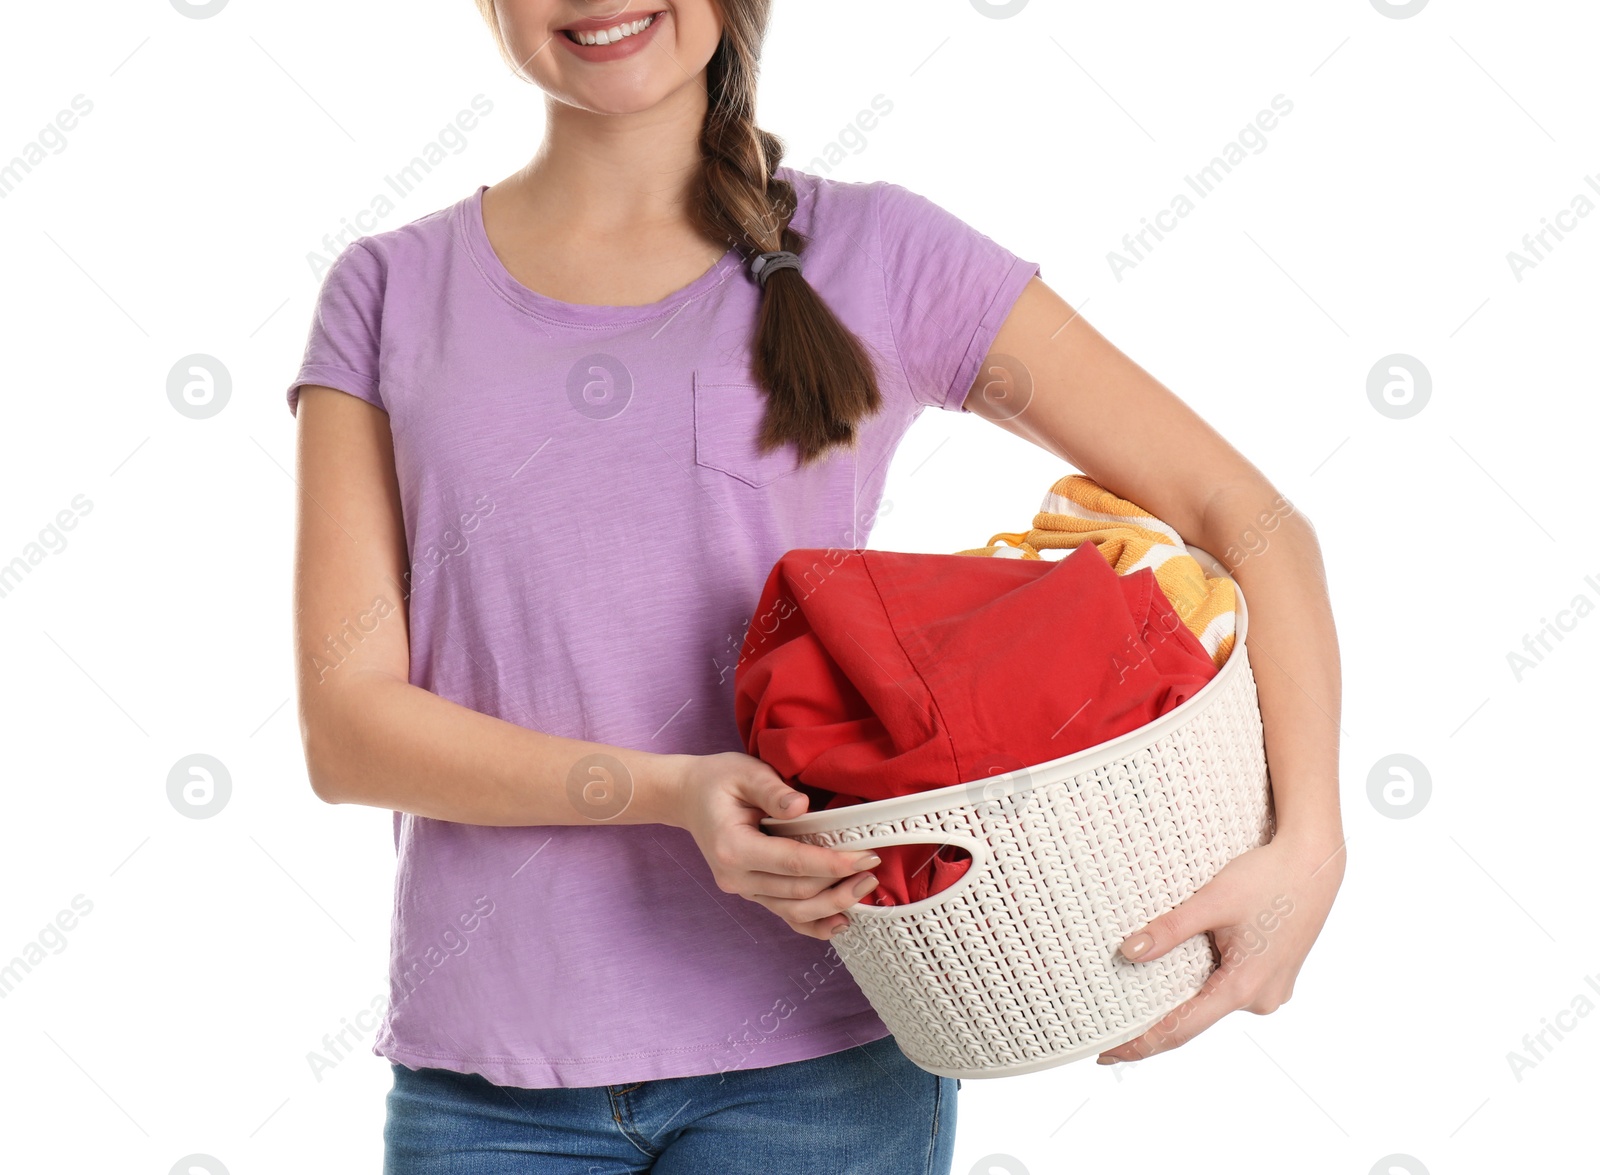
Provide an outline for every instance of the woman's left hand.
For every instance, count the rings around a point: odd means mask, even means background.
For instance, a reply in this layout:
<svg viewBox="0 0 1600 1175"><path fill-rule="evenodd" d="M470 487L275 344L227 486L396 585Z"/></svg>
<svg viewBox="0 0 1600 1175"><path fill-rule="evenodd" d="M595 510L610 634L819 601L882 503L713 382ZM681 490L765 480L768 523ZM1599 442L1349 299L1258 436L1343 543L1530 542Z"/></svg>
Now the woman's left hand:
<svg viewBox="0 0 1600 1175"><path fill-rule="evenodd" d="M1121 946L1124 955L1138 963L1156 959L1196 934L1211 931L1222 960L1198 993L1139 1037L1100 1054L1099 1064L1138 1060L1181 1045L1234 1010L1244 1009L1257 1014L1270 1014L1290 998L1297 975L1325 921L1343 877L1346 853L1341 838L1286 836L1282 831L1270 842L1236 857L1187 901L1130 935Z"/></svg>

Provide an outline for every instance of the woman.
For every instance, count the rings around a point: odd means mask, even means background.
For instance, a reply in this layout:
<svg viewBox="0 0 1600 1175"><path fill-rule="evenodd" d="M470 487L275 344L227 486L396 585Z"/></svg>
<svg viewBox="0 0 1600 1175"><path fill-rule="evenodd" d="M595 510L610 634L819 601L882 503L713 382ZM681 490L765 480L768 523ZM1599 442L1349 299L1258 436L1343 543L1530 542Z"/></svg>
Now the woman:
<svg viewBox="0 0 1600 1175"><path fill-rule="evenodd" d="M894 447L923 407L973 412L1061 457L1214 553L1233 550L1272 514L1272 545L1236 569L1247 594L1278 817L1278 835L1124 945L1144 960L1209 929L1226 960L1203 993L1152 1032L1101 1057L1127 1061L1182 1042L1233 1008L1268 1013L1286 998L1343 874L1335 773L1339 682L1335 637L1314 532L1248 461L1070 309L1027 263L922 197L892 183L841 183L780 166L781 143L753 125L754 82L769 0L664 0L621 11L577 0L477 0L508 64L547 94L548 133L527 167L447 208L349 245L328 273L290 404L300 423L296 594L300 711L309 777L321 799L394 810L398 858L389 1009L373 1048L394 1067L385 1134L387 1172L860 1170L882 1175L950 1169L957 1084L907 1062L825 941L873 883L873 858L767 837L758 820L803 811L806 798L741 749L732 711L733 670L750 609L774 560L790 547L865 546ZM1263 951L1255 920L1284 894L1295 904ZM1031 393L991 395L986 367L1031 375Z"/></svg>

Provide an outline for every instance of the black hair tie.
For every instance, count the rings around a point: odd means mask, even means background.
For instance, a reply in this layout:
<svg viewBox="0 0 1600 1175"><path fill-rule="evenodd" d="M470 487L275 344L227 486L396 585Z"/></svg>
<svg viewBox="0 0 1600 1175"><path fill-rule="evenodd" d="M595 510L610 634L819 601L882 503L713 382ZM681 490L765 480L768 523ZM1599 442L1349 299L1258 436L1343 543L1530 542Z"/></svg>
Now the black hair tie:
<svg viewBox="0 0 1600 1175"><path fill-rule="evenodd" d="M752 259L749 264L749 270L760 288L764 289L765 283L770 274L785 268L801 269L801 259L792 252L780 250L761 253Z"/></svg>

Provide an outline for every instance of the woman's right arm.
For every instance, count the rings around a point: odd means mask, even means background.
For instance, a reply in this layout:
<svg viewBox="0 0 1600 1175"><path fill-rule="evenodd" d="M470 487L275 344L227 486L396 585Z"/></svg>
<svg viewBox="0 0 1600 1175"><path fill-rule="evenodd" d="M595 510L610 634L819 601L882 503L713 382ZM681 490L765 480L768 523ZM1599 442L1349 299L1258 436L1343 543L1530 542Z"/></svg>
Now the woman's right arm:
<svg viewBox="0 0 1600 1175"><path fill-rule="evenodd" d="M330 387L302 385L297 406L297 483L294 626L299 721L310 783L317 796L330 803L355 803L461 823L492 826L579 825L603 822L569 798L568 776L581 759L601 752L622 763L628 778L610 782L632 792L626 806L605 823L662 823L691 831L723 889L762 903L804 933L824 938L856 896L850 892L863 857L768 835L758 827L762 815L793 816L806 809L806 798L760 760L734 751L711 755L661 754L545 734L466 708L410 683L407 608L404 593L407 553L388 415L380 408Z"/></svg>

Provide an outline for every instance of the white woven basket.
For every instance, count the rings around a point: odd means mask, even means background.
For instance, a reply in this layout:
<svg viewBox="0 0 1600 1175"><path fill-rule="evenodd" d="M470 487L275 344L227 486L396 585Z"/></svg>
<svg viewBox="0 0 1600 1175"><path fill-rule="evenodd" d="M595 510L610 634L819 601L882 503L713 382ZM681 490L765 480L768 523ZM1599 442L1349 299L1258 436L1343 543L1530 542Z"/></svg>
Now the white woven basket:
<svg viewBox="0 0 1600 1175"><path fill-rule="evenodd" d="M900 906L851 905L850 923L831 938L846 967L908 1058L929 1072L948 1077L979 1078L1027 1073L1089 1057L1140 1035L1198 991L1218 961L1208 934L1196 935L1153 962L1129 963L1117 948L1132 931L1187 899L1235 857L1271 838L1272 806L1256 687L1245 647L1246 615L1242 591L1237 593L1235 645L1225 665L1190 700L1138 730L1060 759L959 785L785 819L763 818L765 830L810 843L855 850L897 844L956 844L971 852L972 864L952 886L923 900ZM1188 547L1210 576L1227 575L1214 556Z"/></svg>

